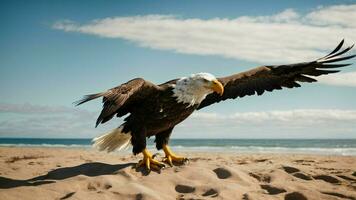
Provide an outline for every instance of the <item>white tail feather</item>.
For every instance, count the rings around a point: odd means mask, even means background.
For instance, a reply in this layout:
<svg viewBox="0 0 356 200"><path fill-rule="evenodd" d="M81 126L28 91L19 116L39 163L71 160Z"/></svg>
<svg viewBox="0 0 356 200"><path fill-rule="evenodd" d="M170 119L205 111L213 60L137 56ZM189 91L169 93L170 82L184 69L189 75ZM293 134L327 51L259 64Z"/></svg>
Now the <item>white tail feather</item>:
<svg viewBox="0 0 356 200"><path fill-rule="evenodd" d="M116 150L116 149L121 150L126 148L130 143L131 138L131 134L122 132L123 127L121 126L101 136L97 137L92 140L94 142L93 146L99 150L102 151L107 150L105 151L110 152Z"/></svg>

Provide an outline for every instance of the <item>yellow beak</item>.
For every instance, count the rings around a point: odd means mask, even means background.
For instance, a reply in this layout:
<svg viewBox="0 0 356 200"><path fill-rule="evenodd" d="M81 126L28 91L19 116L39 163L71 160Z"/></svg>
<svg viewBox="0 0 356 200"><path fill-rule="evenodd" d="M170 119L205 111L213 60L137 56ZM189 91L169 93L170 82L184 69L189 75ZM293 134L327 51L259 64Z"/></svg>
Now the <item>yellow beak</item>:
<svg viewBox="0 0 356 200"><path fill-rule="evenodd" d="M213 80L211 84L212 84L211 87L212 90L217 93L221 96L223 95L224 90L224 86L217 80Z"/></svg>

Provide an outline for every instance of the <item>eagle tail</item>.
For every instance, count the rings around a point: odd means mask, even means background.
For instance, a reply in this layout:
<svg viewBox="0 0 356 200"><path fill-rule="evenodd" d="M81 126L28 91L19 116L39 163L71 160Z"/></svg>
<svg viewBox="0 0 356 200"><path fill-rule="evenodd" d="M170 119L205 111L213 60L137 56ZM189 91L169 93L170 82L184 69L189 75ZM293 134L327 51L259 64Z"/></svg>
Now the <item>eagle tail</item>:
<svg viewBox="0 0 356 200"><path fill-rule="evenodd" d="M131 135L132 134L123 132L123 126L121 126L101 136L97 137L92 140L94 144L92 145L96 148L101 151L104 151L111 152L117 149L120 150L125 149L130 143L131 139Z"/></svg>
<svg viewBox="0 0 356 200"><path fill-rule="evenodd" d="M104 92L100 93L86 95L81 99L72 103L76 106L78 106L84 103L100 97L104 95L106 93Z"/></svg>

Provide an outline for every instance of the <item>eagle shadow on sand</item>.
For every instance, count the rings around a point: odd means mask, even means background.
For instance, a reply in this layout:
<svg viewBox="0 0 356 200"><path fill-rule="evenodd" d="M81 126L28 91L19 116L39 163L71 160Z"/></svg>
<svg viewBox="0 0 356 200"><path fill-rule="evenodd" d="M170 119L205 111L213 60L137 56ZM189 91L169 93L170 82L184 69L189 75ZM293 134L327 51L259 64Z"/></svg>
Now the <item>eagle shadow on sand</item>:
<svg viewBox="0 0 356 200"><path fill-rule="evenodd" d="M24 186L36 186L46 184L54 183L58 180L62 180L74 177L80 175L82 175L90 177L94 177L104 175L111 175L116 174L120 171L128 167L133 167L135 163L116 164L114 165L97 162L93 162L91 163L87 163L71 167L64 167L55 169L50 171L46 174L29 179L25 180L18 180L0 176L0 189L7 189ZM143 175L145 173L142 171Z"/></svg>

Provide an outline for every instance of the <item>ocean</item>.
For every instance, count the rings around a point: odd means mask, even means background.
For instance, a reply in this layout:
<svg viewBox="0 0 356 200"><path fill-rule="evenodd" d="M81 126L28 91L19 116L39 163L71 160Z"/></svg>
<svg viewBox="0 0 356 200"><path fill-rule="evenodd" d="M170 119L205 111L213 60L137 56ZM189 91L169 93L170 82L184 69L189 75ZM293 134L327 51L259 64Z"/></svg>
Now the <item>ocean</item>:
<svg viewBox="0 0 356 200"><path fill-rule="evenodd" d="M352 155L356 156L356 139L170 139L170 145L173 150L180 151L187 151L208 152L206 151L223 152L250 153L288 153L311 154L336 155ZM0 138L0 146L31 147L46 147L50 148L52 147L75 148L91 148L91 139L68 139L22 138ZM154 149L153 139L148 139L148 149ZM131 148L124 151L131 151Z"/></svg>

